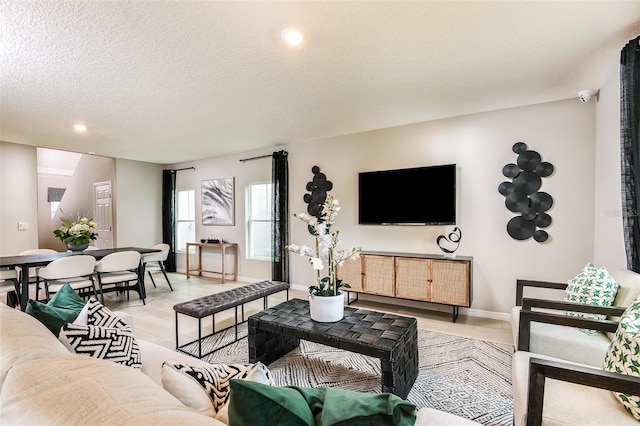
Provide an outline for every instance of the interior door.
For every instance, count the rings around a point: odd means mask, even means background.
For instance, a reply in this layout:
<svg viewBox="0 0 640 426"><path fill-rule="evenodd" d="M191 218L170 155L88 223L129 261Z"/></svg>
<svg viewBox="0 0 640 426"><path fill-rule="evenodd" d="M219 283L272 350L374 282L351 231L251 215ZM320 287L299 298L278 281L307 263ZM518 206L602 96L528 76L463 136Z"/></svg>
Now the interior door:
<svg viewBox="0 0 640 426"><path fill-rule="evenodd" d="M99 248L113 248L113 211L112 202L111 181L106 182L93 183L94 193L94 220L97 224L96 232L98 236L93 245Z"/></svg>

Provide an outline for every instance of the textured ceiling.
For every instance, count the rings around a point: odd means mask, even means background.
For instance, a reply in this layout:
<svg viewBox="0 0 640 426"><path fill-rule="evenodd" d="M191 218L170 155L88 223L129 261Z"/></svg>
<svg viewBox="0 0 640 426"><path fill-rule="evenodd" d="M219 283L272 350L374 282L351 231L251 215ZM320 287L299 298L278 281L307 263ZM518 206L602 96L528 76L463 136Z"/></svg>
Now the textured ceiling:
<svg viewBox="0 0 640 426"><path fill-rule="evenodd" d="M578 89L598 89L616 68L622 46L640 32L640 1L425 1L283 2L261 1L1 1L0 8L1 53L0 137L3 141L166 164L272 147L285 144L454 116L576 97ZM283 27L298 26L305 34L304 45L294 48L285 46L280 36ZM88 132L77 135L71 126L79 121L87 125Z"/></svg>

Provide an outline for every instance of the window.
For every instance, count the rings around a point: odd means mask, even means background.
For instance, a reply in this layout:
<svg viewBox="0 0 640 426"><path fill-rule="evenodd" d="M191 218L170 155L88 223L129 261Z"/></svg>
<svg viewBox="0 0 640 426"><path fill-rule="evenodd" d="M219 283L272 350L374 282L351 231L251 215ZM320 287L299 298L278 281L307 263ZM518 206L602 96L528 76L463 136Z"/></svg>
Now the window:
<svg viewBox="0 0 640 426"><path fill-rule="evenodd" d="M271 244L272 220L272 182L258 182L247 184L245 193L246 197L246 246L247 248L246 255L248 259L262 260L272 260Z"/></svg>
<svg viewBox="0 0 640 426"><path fill-rule="evenodd" d="M177 246L176 251L186 251L186 243L195 241L195 190L178 190L176 200L177 200L176 213L176 242Z"/></svg>

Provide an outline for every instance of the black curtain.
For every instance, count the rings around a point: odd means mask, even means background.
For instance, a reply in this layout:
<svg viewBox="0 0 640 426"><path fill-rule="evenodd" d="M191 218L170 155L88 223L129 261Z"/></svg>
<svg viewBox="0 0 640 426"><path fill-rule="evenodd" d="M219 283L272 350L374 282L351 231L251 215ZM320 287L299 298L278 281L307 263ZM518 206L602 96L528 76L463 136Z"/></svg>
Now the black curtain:
<svg viewBox="0 0 640 426"><path fill-rule="evenodd" d="M162 193L162 235L163 243L168 244L170 248L168 256L165 262L165 267L168 272L176 272L176 264L175 247L176 243L175 234L175 197L176 175L176 170L163 170Z"/></svg>
<svg viewBox="0 0 640 426"><path fill-rule="evenodd" d="M285 151L273 152L272 161L272 178L273 188L272 211L273 224L272 231L272 251L273 255L272 268L272 281L278 281L289 282L289 257L288 252L285 248L288 244L289 215L288 194L289 179L288 172L288 153Z"/></svg>
<svg viewBox="0 0 640 426"><path fill-rule="evenodd" d="M622 182L622 203L624 235L628 269L640 273L640 222L638 210L640 203L640 131L639 127L640 115L640 36L629 42L621 51L621 108L620 112L621 118L621 160Z"/></svg>

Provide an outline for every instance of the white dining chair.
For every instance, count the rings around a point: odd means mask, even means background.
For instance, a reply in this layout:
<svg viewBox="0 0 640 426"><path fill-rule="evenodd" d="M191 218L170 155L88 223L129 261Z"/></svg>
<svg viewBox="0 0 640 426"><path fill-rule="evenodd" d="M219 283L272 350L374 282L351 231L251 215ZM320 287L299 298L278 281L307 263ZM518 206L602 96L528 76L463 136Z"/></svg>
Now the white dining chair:
<svg viewBox="0 0 640 426"><path fill-rule="evenodd" d="M86 297L90 289L97 298L98 296L96 288L94 283L93 276L96 260L93 256L87 255L71 255L53 261L39 270L39 275L44 281L46 300L50 299L52 293L56 293L65 283L69 283L74 290L78 291L81 296Z"/></svg>
<svg viewBox="0 0 640 426"><path fill-rule="evenodd" d="M6 293L6 304L11 307L17 306L19 299L20 290L18 278L18 272L14 269L8 269L2 268L0 271L0 293Z"/></svg>
<svg viewBox="0 0 640 426"><path fill-rule="evenodd" d="M139 274L139 270L141 259L141 254L137 251L123 251L109 254L98 261L95 267L95 272L98 279L98 284L102 295L105 291L105 286L113 287L107 290L126 291L128 300L130 290L133 286L134 281L138 283L138 292L144 304L146 304L143 295Z"/></svg>
<svg viewBox="0 0 640 426"><path fill-rule="evenodd" d="M39 271L42 267L40 266L29 268L28 272L29 280L29 284L36 284L36 300L40 300L40 288L41 290ZM39 249L31 249L23 251L18 254L22 255L26 255L49 254L58 253L56 250L44 248L43 249L37 248ZM21 282L23 272L21 267L16 267L16 271L18 272L18 278Z"/></svg>
<svg viewBox="0 0 640 426"><path fill-rule="evenodd" d="M167 283L171 291L174 291L166 273L164 263L167 259L170 248L169 244L161 243L153 246L152 248L161 250L161 252L144 254L142 260L145 266L145 270L151 279L153 286L157 287L152 274L154 272L162 272Z"/></svg>

